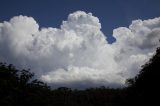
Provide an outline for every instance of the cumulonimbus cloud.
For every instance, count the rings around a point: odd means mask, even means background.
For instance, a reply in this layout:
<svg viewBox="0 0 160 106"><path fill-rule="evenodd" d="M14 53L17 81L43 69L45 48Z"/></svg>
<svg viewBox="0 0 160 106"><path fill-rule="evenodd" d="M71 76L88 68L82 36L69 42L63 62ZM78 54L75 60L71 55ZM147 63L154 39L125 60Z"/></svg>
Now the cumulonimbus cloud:
<svg viewBox="0 0 160 106"><path fill-rule="evenodd" d="M90 13L86 13L82 11L79 11L69 14L68 19L62 22L60 28L40 28L36 21L32 17L22 16L17 16L13 17L10 21L6 21L0 24L0 61L11 63L15 65L20 68L30 68L35 73L37 78L54 86L83 87L90 87L103 85L105 86L124 85L124 83L127 78L134 77L139 71L141 67L153 54L156 49L159 45L160 33L160 18L156 18L142 21L143 20L136 20L132 22L129 28L123 27L118 28L113 30L113 35L116 40L114 43L110 44L106 41L106 36L102 33L101 28L101 24L98 18L94 16Z"/></svg>

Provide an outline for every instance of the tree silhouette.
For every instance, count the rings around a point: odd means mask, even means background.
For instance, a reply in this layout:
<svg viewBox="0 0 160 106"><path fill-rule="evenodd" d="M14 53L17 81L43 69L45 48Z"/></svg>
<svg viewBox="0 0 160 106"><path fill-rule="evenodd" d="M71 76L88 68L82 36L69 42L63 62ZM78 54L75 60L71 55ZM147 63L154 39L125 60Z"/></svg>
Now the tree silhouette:
<svg viewBox="0 0 160 106"><path fill-rule="evenodd" d="M160 82L159 84L160 74L160 48L157 48L156 54L150 59L150 61L146 63L146 64L142 66L142 70L140 72L136 77L132 79L128 79L127 82L129 84L128 91L129 91L128 93L131 99L129 102L135 104L133 103L140 104L156 104L158 103L158 99L157 97L160 89L159 88ZM134 103L133 101L134 99Z"/></svg>
<svg viewBox="0 0 160 106"><path fill-rule="evenodd" d="M48 101L46 100L49 95L51 94L50 91L49 87L44 84L44 83L37 80L31 80L34 75L32 74L34 73L30 73L29 70L18 70L12 65L7 65L3 63L0 63L0 105L3 106L30 106L34 105L39 106L44 106Z"/></svg>
<svg viewBox="0 0 160 106"><path fill-rule="evenodd" d="M94 88L89 88L84 90L80 90L72 89L64 87L61 87L57 89L52 89L44 83L34 78L34 74L32 73L28 70L18 70L12 65L7 65L4 63L0 63L0 106L120 106L124 105L123 106L156 105L158 104L158 100L157 96L159 96L159 83L160 73L159 75L160 67L160 48L158 48L155 55L151 58L149 62L142 66L142 68L140 72L135 78L129 79L126 81L129 87L116 89L111 88L107 88L103 86L102 87Z"/></svg>

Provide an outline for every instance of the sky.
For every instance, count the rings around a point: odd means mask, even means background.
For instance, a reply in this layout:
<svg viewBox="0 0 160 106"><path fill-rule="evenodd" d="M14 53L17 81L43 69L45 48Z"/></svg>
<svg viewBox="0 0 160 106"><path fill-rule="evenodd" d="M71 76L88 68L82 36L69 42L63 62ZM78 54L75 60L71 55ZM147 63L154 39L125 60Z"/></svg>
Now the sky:
<svg viewBox="0 0 160 106"><path fill-rule="evenodd" d="M31 72L35 72L35 77L47 83L54 88L63 86L82 89L80 88L96 87L100 86L119 87L125 86L126 79L136 76L139 72L143 64L144 64L154 55L156 48L160 46L159 42L160 36L160 0L94 0L91 3L91 0L28 0L17 0L12 1L6 0L0 0L0 61L12 64L19 68L31 69Z"/></svg>
<svg viewBox="0 0 160 106"><path fill-rule="evenodd" d="M12 17L17 15L21 15L32 16L38 22L41 27L59 27L61 24L63 19L64 21L68 15L68 14L78 10L81 10L87 12L91 12L100 19L100 21L102 25L102 30L108 38L109 42L113 42L114 40L112 36L113 29L114 29L121 26L128 26L131 22L133 20L140 19L144 20L145 19L149 19L154 18L159 16L160 12L160 7L159 9L160 1L158 0L91 0L41 0L0 0L0 21L8 20Z"/></svg>

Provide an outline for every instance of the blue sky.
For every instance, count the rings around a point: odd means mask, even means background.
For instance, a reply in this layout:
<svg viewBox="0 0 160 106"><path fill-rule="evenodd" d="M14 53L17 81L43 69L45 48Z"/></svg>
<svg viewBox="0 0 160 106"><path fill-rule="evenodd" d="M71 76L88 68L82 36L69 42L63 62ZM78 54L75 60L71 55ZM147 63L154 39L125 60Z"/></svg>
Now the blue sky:
<svg viewBox="0 0 160 106"><path fill-rule="evenodd" d="M32 73L33 71L37 78L45 82L54 87L58 87L63 86L77 88L96 87L100 86L119 87L125 85L125 79L132 78L139 73L141 66L148 61L151 56L155 52L157 47L160 47L159 41L160 37L160 0L86 0L14 0L0 0L0 62L5 62L9 64L12 64L19 68L26 69L30 68ZM106 42L105 35L110 43ZM100 30L100 22L103 28ZM88 14L89 11L93 14ZM101 22L98 21L97 16ZM63 20L67 20L62 23ZM128 28L129 24L131 28ZM114 35L115 39L112 39ZM68 14L69 16L67 21ZM7 21L9 22L2 22ZM46 27L48 28L41 28Z"/></svg>
<svg viewBox="0 0 160 106"><path fill-rule="evenodd" d="M0 21L8 20L12 17L18 15L25 15L34 17L34 19L38 22L41 27L59 27L61 24L62 20L66 20L68 14L78 10L82 10L86 12L92 12L94 16L96 16L99 18L102 25L102 30L112 43L112 33L113 29L122 26L128 26L131 22L132 20L139 19L148 19L152 18L157 17L160 15L160 0L0 0Z"/></svg>

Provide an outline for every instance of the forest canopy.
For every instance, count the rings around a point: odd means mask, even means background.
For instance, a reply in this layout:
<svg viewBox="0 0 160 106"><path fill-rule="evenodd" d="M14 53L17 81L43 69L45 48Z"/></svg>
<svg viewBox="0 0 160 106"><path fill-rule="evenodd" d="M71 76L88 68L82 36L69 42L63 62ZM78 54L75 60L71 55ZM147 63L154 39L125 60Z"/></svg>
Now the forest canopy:
<svg viewBox="0 0 160 106"><path fill-rule="evenodd" d="M160 48L157 48L156 54L145 64L143 65L141 70L139 74L135 77L127 80L126 83L128 86L124 88L119 88L115 89L111 88L107 88L103 86L96 88L89 88L84 90L70 89L72 88L62 87L56 89L52 89L46 84L34 78L34 73L32 73L28 70L20 70L16 69L13 65L8 65L5 63L0 63L0 105L3 106L122 106L120 105L126 106L130 106L150 104L157 104L158 102L157 96L156 96L159 91L159 80L160 76L159 72L160 68Z"/></svg>

